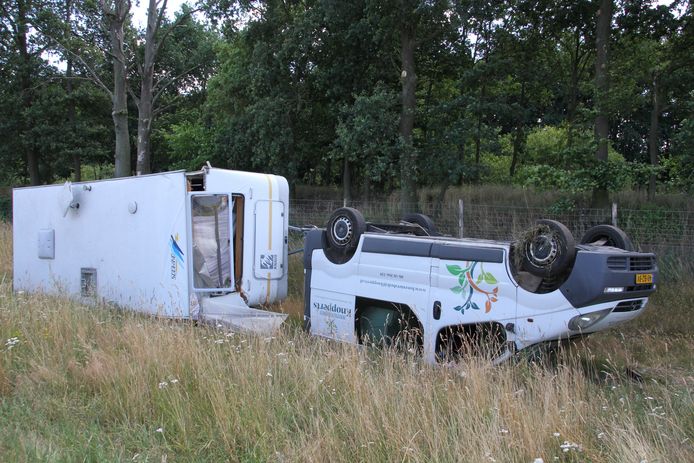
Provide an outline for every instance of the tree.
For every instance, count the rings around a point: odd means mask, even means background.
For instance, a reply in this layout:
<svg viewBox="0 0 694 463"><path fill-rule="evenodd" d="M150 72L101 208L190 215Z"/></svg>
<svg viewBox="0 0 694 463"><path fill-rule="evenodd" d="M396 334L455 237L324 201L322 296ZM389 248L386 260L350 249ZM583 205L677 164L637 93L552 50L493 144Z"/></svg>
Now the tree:
<svg viewBox="0 0 694 463"><path fill-rule="evenodd" d="M597 14L596 37L595 82L595 108L596 112L595 123L595 136L597 145L596 160L598 164L607 162L608 152L609 120L607 104L609 87L608 74L608 52L613 8L612 0L599 0L599 9ZM609 202L608 192L605 186L599 185L593 191L592 206L598 208L606 207Z"/></svg>
<svg viewBox="0 0 694 463"><path fill-rule="evenodd" d="M127 63L124 49L125 37L125 26L131 6L130 0L101 0L101 6L106 23L110 40L110 54L112 62L113 82L113 90L109 91L108 87L102 84L103 88L110 93L112 101L112 116L114 124L115 142L115 177L122 177L131 175L130 141L129 136L127 98ZM100 81L99 77L94 72L93 77Z"/></svg>
<svg viewBox="0 0 694 463"><path fill-rule="evenodd" d="M38 65L43 48L30 33L30 26L39 6L31 0L15 0L0 3L0 9L2 16L0 23L3 55L8 58L6 64L12 66L16 73L17 90L20 96L19 107L20 111L15 114L17 127L21 141L19 147L24 159L26 169L31 185L37 185L41 183L39 168L39 158L31 139L28 139L25 135L32 125L30 117L32 105L34 104L34 88Z"/></svg>
<svg viewBox="0 0 694 463"><path fill-rule="evenodd" d="M163 107L157 107L162 94L173 85L198 68L204 66L202 60L210 59L209 53L198 53L202 50L187 50L191 53L186 57L185 69L167 70L171 72L155 73L155 67L158 63L162 49L171 37L174 30L192 21L192 16L196 11L185 6L173 23L166 22L167 0L149 0L147 12L147 23L142 43L143 53L143 59L137 66L137 70L140 80L140 91L138 95L131 91L134 100L138 109L137 154L136 175L151 173L151 137L153 120L161 111Z"/></svg>

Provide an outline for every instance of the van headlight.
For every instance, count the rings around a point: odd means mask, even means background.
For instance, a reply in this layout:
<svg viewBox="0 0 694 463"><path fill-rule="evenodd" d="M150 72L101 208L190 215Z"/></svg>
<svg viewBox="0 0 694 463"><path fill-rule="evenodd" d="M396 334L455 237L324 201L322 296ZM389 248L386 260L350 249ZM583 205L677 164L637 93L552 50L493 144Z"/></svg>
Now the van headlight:
<svg viewBox="0 0 694 463"><path fill-rule="evenodd" d="M612 311L612 308L606 309L581 315L574 317L569 321L568 326L569 329L575 331L581 331L586 329L593 325L604 318L606 316Z"/></svg>

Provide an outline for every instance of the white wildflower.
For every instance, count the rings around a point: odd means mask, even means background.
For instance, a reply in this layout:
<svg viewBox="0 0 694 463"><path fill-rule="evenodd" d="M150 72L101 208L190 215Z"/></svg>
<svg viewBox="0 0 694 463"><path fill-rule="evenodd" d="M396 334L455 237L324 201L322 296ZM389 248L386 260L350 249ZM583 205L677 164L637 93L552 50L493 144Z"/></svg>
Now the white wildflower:
<svg viewBox="0 0 694 463"><path fill-rule="evenodd" d="M553 435L555 437L559 437L561 434L558 432L554 432Z"/></svg>
<svg viewBox="0 0 694 463"><path fill-rule="evenodd" d="M163 381L159 383L158 386L159 389L163 389L167 387L168 387L169 383L167 381Z"/></svg>
<svg viewBox="0 0 694 463"><path fill-rule="evenodd" d="M160 427L156 429L157 434L158 433L162 433L162 435L164 431L162 427Z"/></svg>
<svg viewBox="0 0 694 463"><path fill-rule="evenodd" d="M581 447L579 444L570 442L568 441L564 441L564 443L560 445L560 447L564 453L568 452L571 450L581 451Z"/></svg>
<svg viewBox="0 0 694 463"><path fill-rule="evenodd" d="M533 463L544 463L544 460L541 458L535 458L533 461Z"/></svg>

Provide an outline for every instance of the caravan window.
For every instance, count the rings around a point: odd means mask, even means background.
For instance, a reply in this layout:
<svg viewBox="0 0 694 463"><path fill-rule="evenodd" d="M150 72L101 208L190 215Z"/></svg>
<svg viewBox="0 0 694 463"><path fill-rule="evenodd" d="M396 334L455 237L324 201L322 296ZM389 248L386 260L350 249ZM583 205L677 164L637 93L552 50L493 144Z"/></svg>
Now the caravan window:
<svg viewBox="0 0 694 463"><path fill-rule="evenodd" d="M193 265L193 280L195 289L233 289L233 280L232 261L231 248L232 222L230 212L230 196L221 194L211 195L191 195L192 243Z"/></svg>

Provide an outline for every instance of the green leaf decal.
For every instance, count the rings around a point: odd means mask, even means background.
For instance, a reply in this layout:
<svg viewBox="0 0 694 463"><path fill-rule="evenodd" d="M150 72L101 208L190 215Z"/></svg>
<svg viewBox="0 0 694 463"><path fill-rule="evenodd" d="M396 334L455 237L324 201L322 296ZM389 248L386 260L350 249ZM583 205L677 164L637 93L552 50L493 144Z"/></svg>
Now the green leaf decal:
<svg viewBox="0 0 694 463"><path fill-rule="evenodd" d="M496 279L491 273L488 272L484 274L484 279L485 283L492 285L498 283Z"/></svg>
<svg viewBox="0 0 694 463"><path fill-rule="evenodd" d="M455 286L457 287L450 288L453 293L458 294L463 293L461 292L465 289L464 288L460 286Z"/></svg>
<svg viewBox="0 0 694 463"><path fill-rule="evenodd" d="M463 270L460 266L456 265L447 265L447 268L449 272L453 275L460 275L463 271Z"/></svg>
<svg viewBox="0 0 694 463"><path fill-rule="evenodd" d="M482 281L484 277L484 272L481 272L476 281L476 284L479 285Z"/></svg>
<svg viewBox="0 0 694 463"><path fill-rule="evenodd" d="M460 274L458 278L459 285L464 286L468 285L467 284L467 280L465 276L465 274Z"/></svg>

